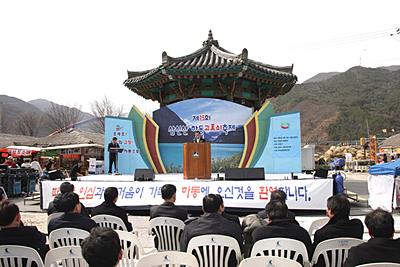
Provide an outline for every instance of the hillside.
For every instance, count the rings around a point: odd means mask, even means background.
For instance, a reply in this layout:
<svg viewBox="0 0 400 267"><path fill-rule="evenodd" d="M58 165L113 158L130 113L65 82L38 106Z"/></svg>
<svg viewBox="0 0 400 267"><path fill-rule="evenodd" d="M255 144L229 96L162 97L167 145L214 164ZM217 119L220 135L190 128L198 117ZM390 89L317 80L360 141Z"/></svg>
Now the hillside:
<svg viewBox="0 0 400 267"><path fill-rule="evenodd" d="M44 99L35 99L27 102L33 105L42 111L46 113L51 107L52 104L63 108L70 108L63 105L60 105L48 100ZM83 120L87 120L93 118L93 114L92 116L91 114L86 112L82 112L81 110L77 110L77 108L73 107L71 108L78 111L77 112L81 115L79 115L82 119Z"/></svg>
<svg viewBox="0 0 400 267"><path fill-rule="evenodd" d="M305 81L302 83L305 84L315 82L319 82L324 81L333 77L340 73L341 72L329 72L327 73L320 73Z"/></svg>
<svg viewBox="0 0 400 267"><path fill-rule="evenodd" d="M399 103L400 95L400 70L393 71L383 68L372 68L354 67L345 72L337 74L323 81L295 85L289 93L272 100L276 112L301 111L302 137L302 142L312 142L326 140L343 140L356 139L367 135L367 122L371 134L380 134L384 128L395 129L400 129Z"/></svg>

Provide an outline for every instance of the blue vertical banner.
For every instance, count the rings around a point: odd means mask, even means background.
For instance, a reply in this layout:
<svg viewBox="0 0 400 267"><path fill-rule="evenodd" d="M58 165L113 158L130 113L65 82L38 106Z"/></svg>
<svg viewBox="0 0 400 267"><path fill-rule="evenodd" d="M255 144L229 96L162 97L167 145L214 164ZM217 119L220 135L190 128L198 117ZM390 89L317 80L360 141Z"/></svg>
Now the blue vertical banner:
<svg viewBox="0 0 400 267"><path fill-rule="evenodd" d="M108 171L109 165L109 153L107 149L109 144L115 136L118 140L119 146L124 150L120 153L118 153L118 169L119 173L124 174L134 174L135 169L140 168L148 168L145 162L141 157L140 150L136 143L134 136L134 124L132 120L127 118L115 117L105 117L104 152L104 163L105 173L109 172Z"/></svg>
<svg viewBox="0 0 400 267"><path fill-rule="evenodd" d="M295 113L292 113L280 115L275 115L270 118L268 140L265 149L257 163L256 162L255 167L264 167L266 173L301 173L301 137L300 116L300 112Z"/></svg>

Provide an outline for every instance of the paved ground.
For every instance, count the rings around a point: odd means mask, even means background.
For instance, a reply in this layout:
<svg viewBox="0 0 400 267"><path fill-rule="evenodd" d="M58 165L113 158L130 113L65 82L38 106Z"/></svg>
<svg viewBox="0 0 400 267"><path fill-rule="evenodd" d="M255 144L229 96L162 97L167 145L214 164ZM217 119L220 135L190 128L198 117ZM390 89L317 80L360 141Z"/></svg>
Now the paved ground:
<svg viewBox="0 0 400 267"><path fill-rule="evenodd" d="M371 210L367 204L368 195L367 184L367 173L355 173L353 174L346 174L345 185L349 191L357 193L360 201L351 201L352 205L351 216L359 218L363 221L365 215ZM36 225L42 232L47 233L47 214L39 208L39 202L29 201L24 204L23 199L13 199L14 202L18 204L22 213L22 219L26 225ZM145 248L150 248L154 246L152 238L148 234L148 226L149 216L129 216L129 220L133 225L134 229L138 231L140 240ZM308 229L313 220L325 217L323 211L303 211L301 212L296 212L296 218L305 229ZM396 224L395 229L400 232L400 217L397 213L394 213ZM367 233L365 233L364 238L368 239Z"/></svg>

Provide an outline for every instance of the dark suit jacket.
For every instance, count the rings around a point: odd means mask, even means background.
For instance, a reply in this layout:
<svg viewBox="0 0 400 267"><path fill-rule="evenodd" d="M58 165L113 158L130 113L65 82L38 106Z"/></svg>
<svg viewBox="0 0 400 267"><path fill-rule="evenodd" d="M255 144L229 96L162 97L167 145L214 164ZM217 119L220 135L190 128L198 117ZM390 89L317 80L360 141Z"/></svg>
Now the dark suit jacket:
<svg viewBox="0 0 400 267"><path fill-rule="evenodd" d="M184 222L187 218L188 220L188 215L187 210L181 207L175 205L174 203L170 202L164 202L164 203L158 206L154 206L150 208L150 219L152 219L158 217L166 217L175 218L183 221Z"/></svg>
<svg viewBox="0 0 400 267"><path fill-rule="evenodd" d="M63 228L76 228L84 230L90 232L92 228L96 227L97 225L93 220L87 217L80 214L74 213L65 213L60 216L55 218L54 218L49 222L48 227L48 232L50 235L50 232L56 229Z"/></svg>
<svg viewBox="0 0 400 267"><path fill-rule="evenodd" d="M351 267L367 263L386 262L400 263L400 239L378 238L372 238L367 242L362 244L351 248L349 252L347 260L345 262L344 267Z"/></svg>
<svg viewBox="0 0 400 267"><path fill-rule="evenodd" d="M49 202L49 205L47 210L47 214L50 215L54 213L59 212L58 207L57 209L58 202L59 202L62 195L61 192L54 197L53 201ZM89 217L89 214L85 206L81 203L81 214L85 216Z"/></svg>
<svg viewBox="0 0 400 267"><path fill-rule="evenodd" d="M199 143L204 143L205 141L205 139L204 138L200 138L199 141ZM198 143L196 141L196 138L194 138L193 141L194 143Z"/></svg>
<svg viewBox="0 0 400 267"><path fill-rule="evenodd" d="M44 233L39 232L35 226L19 226L21 227L8 228L4 228L0 230L0 245L18 245L25 246L33 248L38 251L43 260L48 249L46 246L46 237Z"/></svg>
<svg viewBox="0 0 400 267"><path fill-rule="evenodd" d="M323 241L334 238L344 237L348 237L362 239L364 230L362 222L358 219L353 219L351 220L347 217L344 218L332 217L327 224L320 229L316 231L314 235L313 250L314 251L318 244ZM320 257L316 265L317 266L325 266L323 258L324 257Z"/></svg>
<svg viewBox="0 0 400 267"><path fill-rule="evenodd" d="M287 219L274 219L271 223L259 227L254 230L252 234L253 245L259 240L270 238L289 238L297 240L302 242L306 246L309 259L311 255L312 246L310 237L308 233L305 229L298 225L298 224L295 220Z"/></svg>
<svg viewBox="0 0 400 267"><path fill-rule="evenodd" d="M186 252L189 241L194 237L203 235L212 234L217 234L221 235L230 236L236 239L240 247L242 254L243 252L243 239L242 232L240 226L236 223L225 218L218 213L206 213L200 217L193 220L185 226L180 243L181 251ZM235 258L231 257L229 260L229 266L237 266Z"/></svg>
<svg viewBox="0 0 400 267"><path fill-rule="evenodd" d="M122 208L117 206L115 203L111 202L111 203L104 201L103 203L93 208L92 207L91 214L92 216L104 214L115 216L121 218L127 228L127 229L130 233L133 229L131 224L128 220L128 217L126 211Z"/></svg>

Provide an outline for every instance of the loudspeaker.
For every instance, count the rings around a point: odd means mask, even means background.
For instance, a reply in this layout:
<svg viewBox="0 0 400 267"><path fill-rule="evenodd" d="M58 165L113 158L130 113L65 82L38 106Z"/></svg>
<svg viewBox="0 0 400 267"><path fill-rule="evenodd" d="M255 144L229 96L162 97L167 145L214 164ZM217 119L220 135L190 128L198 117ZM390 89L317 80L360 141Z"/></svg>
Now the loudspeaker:
<svg viewBox="0 0 400 267"><path fill-rule="evenodd" d="M328 176L328 170L324 169L317 169L314 174L314 178L327 178Z"/></svg>
<svg viewBox="0 0 400 267"><path fill-rule="evenodd" d="M154 171L151 169L136 169L135 172L134 177L134 181L154 181L155 177Z"/></svg>
<svg viewBox="0 0 400 267"><path fill-rule="evenodd" d="M225 171L225 180L265 180L265 177L264 168L227 168Z"/></svg>

